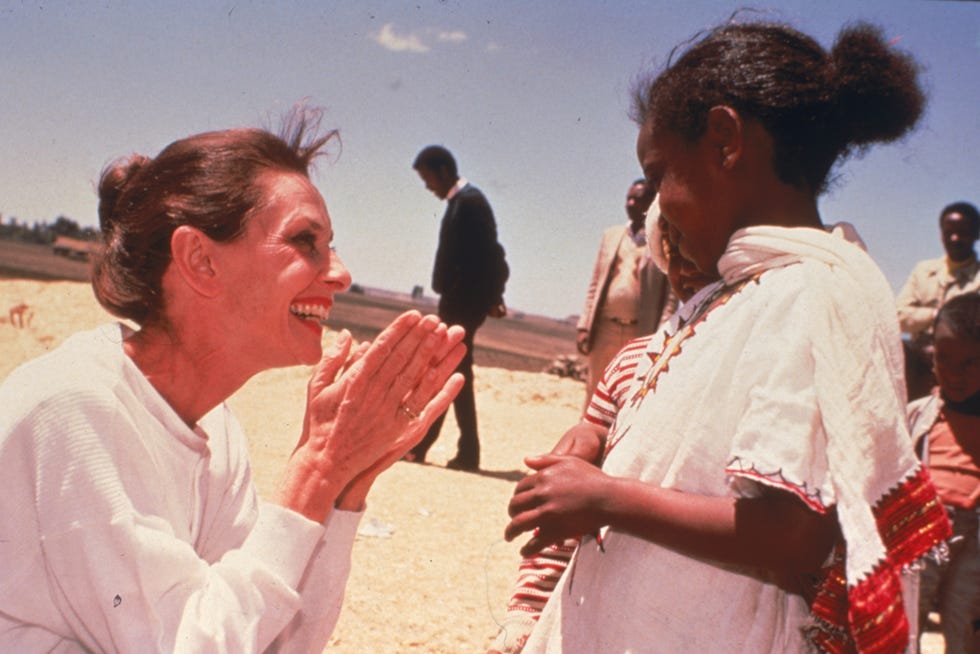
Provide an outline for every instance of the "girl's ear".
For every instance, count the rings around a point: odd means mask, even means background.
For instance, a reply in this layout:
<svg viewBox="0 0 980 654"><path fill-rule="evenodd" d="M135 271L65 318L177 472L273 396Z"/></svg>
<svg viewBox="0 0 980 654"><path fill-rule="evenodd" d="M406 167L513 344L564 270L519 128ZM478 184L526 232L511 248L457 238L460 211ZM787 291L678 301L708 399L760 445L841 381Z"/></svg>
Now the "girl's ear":
<svg viewBox="0 0 980 654"><path fill-rule="evenodd" d="M743 155L744 141L744 126L740 115L734 108L723 105L710 108L707 116L705 138L710 146L718 151L718 165L727 170L731 170Z"/></svg>
<svg viewBox="0 0 980 654"><path fill-rule="evenodd" d="M215 244L213 240L196 228L184 224L175 229L171 238L172 261L183 280L198 293L206 297L213 297L219 293L218 275L215 264L214 250Z"/></svg>

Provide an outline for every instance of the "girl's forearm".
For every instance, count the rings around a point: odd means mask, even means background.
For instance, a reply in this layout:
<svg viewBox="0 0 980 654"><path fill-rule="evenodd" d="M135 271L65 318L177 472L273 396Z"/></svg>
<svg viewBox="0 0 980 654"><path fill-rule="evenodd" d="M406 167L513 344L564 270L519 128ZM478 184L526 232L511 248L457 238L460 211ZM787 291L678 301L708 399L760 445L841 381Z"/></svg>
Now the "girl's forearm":
<svg viewBox="0 0 980 654"><path fill-rule="evenodd" d="M632 479L610 478L608 495L601 508L608 526L694 556L731 564L765 567L780 573L799 574L816 571L826 559L837 536L837 525L834 512L819 514L807 508L797 499L784 491L768 490L758 498L710 497L663 488Z"/></svg>

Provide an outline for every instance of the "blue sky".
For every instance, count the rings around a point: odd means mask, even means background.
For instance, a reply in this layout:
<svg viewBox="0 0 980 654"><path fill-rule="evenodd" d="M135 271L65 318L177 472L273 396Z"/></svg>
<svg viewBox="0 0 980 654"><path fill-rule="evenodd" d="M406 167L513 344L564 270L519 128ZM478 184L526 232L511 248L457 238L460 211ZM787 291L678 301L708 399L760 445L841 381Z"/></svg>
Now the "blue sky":
<svg viewBox="0 0 980 654"><path fill-rule="evenodd" d="M443 143L455 153L462 173L485 192L494 208L512 271L506 299L516 309L559 317L580 312L602 228L625 220L624 199L629 183L640 174L634 151L636 128L628 118L630 84L637 74L661 64L674 46L746 5L762 10L761 16L788 22L829 46L841 25L857 19L875 22L921 62L930 103L917 131L902 143L879 147L841 167L838 183L820 201L825 222L854 222L896 291L917 259L942 255L936 223L941 206L956 200L980 201L980 119L980 2L928 0L778 0L754 4L716 0L573 1L259 2L14 2L0 1L0 84L4 97L0 134L0 209L4 220L51 221L63 214L85 225L97 224L95 184L101 168L114 158L134 152L153 155L174 139L206 130L271 123L303 97L327 109L325 124L340 129L344 145L338 157L320 163L315 179L331 210L339 251L358 283L404 291L428 282L443 204L425 191L410 165L417 151L429 143Z"/></svg>

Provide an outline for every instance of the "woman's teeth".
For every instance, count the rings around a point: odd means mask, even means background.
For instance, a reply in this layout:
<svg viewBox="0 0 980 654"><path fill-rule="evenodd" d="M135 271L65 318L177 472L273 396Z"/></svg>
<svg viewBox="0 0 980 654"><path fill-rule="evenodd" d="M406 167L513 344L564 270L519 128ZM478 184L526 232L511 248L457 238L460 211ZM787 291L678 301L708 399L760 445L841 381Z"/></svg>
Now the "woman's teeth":
<svg viewBox="0 0 980 654"><path fill-rule="evenodd" d="M289 309L292 314L302 319L307 320L316 321L322 325L327 319L329 312L329 308L323 305L317 304L301 304L292 304Z"/></svg>

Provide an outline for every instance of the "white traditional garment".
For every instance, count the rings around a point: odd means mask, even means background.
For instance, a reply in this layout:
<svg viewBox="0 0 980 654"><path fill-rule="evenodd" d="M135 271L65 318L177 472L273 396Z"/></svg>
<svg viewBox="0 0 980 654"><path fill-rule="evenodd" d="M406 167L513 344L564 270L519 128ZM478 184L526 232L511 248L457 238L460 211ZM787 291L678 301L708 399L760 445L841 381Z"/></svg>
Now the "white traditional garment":
<svg viewBox="0 0 980 654"><path fill-rule="evenodd" d="M866 253L840 236L809 228L753 227L736 231L718 265L724 280L703 289L683 307L676 330L652 339L648 361L636 368L641 387L621 411L610 435L604 472L704 496L750 497L759 494L760 484L789 491L820 513L835 505L846 546L846 594L843 618L810 608L802 597L782 591L765 573L695 558L614 529L605 530L602 549L586 539L555 590L524 653L721 652L731 653L804 652L814 643L828 651L838 651L833 628L852 633L863 651L901 651L907 640L897 569L937 544L949 528L912 450L905 422L902 354L890 287ZM904 513L906 493L899 493L903 524L897 527L877 512L906 484L922 491L910 512ZM903 529L914 522L913 536Z"/></svg>
<svg viewBox="0 0 980 654"><path fill-rule="evenodd" d="M192 428L184 423L123 351L124 327L114 324L73 336L57 349L16 369L0 387L0 468L4 474L0 499L0 652L254 652L270 650L305 653L322 650L338 617L350 566L350 551L361 513L333 510L323 526L283 508L259 502L252 482L244 436L229 409L221 404Z"/></svg>

